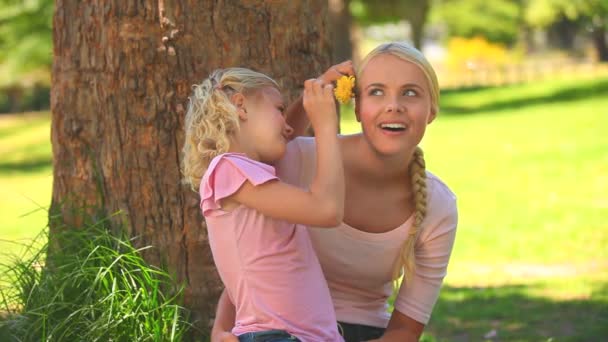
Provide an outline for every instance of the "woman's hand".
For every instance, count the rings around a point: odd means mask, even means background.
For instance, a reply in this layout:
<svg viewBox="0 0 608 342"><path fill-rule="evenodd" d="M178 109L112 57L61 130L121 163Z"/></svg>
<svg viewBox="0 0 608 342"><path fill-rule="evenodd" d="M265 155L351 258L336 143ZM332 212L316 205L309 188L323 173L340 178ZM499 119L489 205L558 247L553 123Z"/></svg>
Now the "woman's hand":
<svg viewBox="0 0 608 342"><path fill-rule="evenodd" d="M352 61L348 60L341 63L332 66L324 73L318 78L322 83L323 85L333 83L339 78L344 75L353 76L354 74L354 70L353 66Z"/></svg>

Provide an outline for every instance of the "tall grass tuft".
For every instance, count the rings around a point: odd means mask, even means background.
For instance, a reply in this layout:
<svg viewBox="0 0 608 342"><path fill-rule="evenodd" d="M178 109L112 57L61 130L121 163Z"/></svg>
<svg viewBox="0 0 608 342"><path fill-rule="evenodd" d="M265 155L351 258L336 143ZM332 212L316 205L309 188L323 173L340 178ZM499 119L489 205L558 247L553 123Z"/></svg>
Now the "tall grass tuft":
<svg viewBox="0 0 608 342"><path fill-rule="evenodd" d="M62 227L53 234L50 246L47 232L40 235L30 247L29 256L14 259L10 265L3 265L0 281L0 341L180 341L191 327L187 322L187 311L179 305L181 301L181 288L177 288L167 272L147 264L141 256L141 251L150 247L136 248L124 233L114 234L110 232L110 219L102 219L77 229Z"/></svg>

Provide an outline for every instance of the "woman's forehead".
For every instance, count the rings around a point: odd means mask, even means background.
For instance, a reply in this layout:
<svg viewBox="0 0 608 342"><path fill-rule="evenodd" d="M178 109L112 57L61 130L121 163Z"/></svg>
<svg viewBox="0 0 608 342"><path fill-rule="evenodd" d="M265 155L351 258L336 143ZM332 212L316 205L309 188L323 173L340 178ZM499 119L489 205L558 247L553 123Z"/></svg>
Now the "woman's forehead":
<svg viewBox="0 0 608 342"><path fill-rule="evenodd" d="M421 82L426 83L425 75L418 65L399 57L388 54L383 54L372 57L364 67L358 80L361 85L365 85L374 83L387 84L400 83L404 84L411 83L417 83Z"/></svg>

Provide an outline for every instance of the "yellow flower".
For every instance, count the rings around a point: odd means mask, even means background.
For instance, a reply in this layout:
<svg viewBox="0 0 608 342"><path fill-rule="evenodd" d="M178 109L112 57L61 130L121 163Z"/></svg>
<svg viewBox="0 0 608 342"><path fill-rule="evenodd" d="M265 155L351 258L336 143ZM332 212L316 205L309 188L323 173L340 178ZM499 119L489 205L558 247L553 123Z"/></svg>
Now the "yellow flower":
<svg viewBox="0 0 608 342"><path fill-rule="evenodd" d="M355 84L355 76L345 76L340 77L337 81L336 86L334 90L334 94L337 100L342 104L347 103L353 96L353 91Z"/></svg>

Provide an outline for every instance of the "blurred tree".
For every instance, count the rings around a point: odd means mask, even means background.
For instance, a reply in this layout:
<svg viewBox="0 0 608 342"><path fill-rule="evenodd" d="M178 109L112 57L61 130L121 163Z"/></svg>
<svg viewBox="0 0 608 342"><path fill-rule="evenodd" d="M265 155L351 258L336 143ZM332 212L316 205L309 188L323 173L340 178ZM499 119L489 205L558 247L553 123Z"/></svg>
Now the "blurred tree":
<svg viewBox="0 0 608 342"><path fill-rule="evenodd" d="M421 48L424 29L429 11L431 7L431 0L351 0L351 11L357 22L363 25L368 25L406 20L410 23L412 31L412 37L413 43L417 48Z"/></svg>
<svg viewBox="0 0 608 342"><path fill-rule="evenodd" d="M19 80L19 76L31 71L41 69L50 72L52 61L52 26L53 0L0 0L0 62L3 66L3 72L2 83L13 83Z"/></svg>
<svg viewBox="0 0 608 342"><path fill-rule="evenodd" d="M517 42L522 21L521 16L521 8L520 1L500 0L438 0L433 9L432 20L436 22L444 23L447 27L449 37L456 37L473 38L477 36L482 37L491 42L512 45Z"/></svg>
<svg viewBox="0 0 608 342"><path fill-rule="evenodd" d="M192 86L218 67L245 66L270 74L281 84L287 99L293 99L299 92L305 79L318 75L330 65L331 47L329 39L327 0L282 1L281 6L262 0L240 1L142 0L137 1L109 0L99 1L57 0L53 22L54 57L51 102L52 106L53 188L51 212L60 212L63 221L77 227L81 218L74 209L100 207L109 213L121 211L126 215L117 216L139 243L156 247L145 252L145 259L155 265L164 264L186 285L185 295L186 305L193 310L195 317L205 328L212 318L221 286L208 245L206 231L199 207L198 195L181 183L180 164L185 109Z"/></svg>
<svg viewBox="0 0 608 342"><path fill-rule="evenodd" d="M351 0L328 0L329 8L332 38L332 44L334 48L334 52L332 62L335 64L347 60L353 60L353 41L351 32L353 23L352 22L352 17L349 8Z"/></svg>
<svg viewBox="0 0 608 342"><path fill-rule="evenodd" d="M577 1L559 0L536 0L532 1L528 0L526 3L525 16L526 21L537 27L546 28L555 25L568 26L563 22L570 22L570 26L574 23L585 32L589 32L590 36L598 55L599 60L604 61L608 61L608 47L606 38L608 23L608 0L581 0Z"/></svg>

